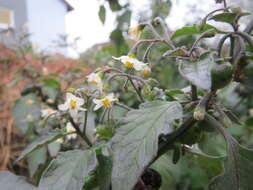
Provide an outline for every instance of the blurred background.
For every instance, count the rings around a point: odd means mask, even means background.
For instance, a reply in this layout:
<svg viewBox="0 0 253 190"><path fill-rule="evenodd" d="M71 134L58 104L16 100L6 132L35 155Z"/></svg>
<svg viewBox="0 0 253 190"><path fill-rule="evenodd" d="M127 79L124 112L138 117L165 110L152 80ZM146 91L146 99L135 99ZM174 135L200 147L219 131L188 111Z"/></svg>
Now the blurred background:
<svg viewBox="0 0 253 190"><path fill-rule="evenodd" d="M26 176L31 181L39 174L35 172L40 166L53 158L52 149L40 151L30 156L27 160L13 166L13 162L23 148L38 136L38 122L41 118L41 109L49 107L54 110L63 99L63 95L69 87L82 87L85 82L85 76L98 67L113 64L110 57L125 55L137 39L128 35L129 28L133 27L142 22L151 20L158 16L164 19L169 29L168 34L186 25L193 25L211 11L222 6L221 4L216 4L214 0L80 0L0 0L0 132L0 170L10 170L17 174ZM187 155L176 165L172 164L170 156L162 157L153 167L166 177L162 189L202 190L211 178L221 172L221 165L220 161L210 164L207 159ZM235 83L229 86L220 94L220 98L228 108L232 108L244 124L243 127L239 125L230 129L232 134L244 145L253 147L253 78L252 62L247 74L250 80L244 85ZM175 60L167 58L161 60L161 56L168 48L162 45L157 45L155 49L150 56L149 61L156 67L152 69L152 76L160 82L159 88L182 88L188 85L179 75L176 69ZM211 141L203 137L203 149L210 154L219 156L224 154L224 143L221 138L214 136ZM240 6L243 10L253 12L253 5L251 0L227 0L228 5ZM197 37L193 36L181 37L174 42L179 46L190 47ZM128 93L122 99L130 106L135 106L136 102ZM241 19L241 29L245 28L253 16L249 16ZM146 29L141 34L141 38L150 38L151 34ZM229 25L223 24L215 24L219 28L229 30ZM211 47L215 47L217 40L207 40ZM143 52L145 46L139 50ZM58 147L58 151L65 147Z"/></svg>

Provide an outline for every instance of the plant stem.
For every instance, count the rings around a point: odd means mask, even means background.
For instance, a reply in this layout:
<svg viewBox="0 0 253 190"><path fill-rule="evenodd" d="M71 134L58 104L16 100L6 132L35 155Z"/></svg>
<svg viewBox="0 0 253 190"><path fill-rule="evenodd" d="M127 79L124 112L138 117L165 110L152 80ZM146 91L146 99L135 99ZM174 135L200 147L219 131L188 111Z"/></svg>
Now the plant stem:
<svg viewBox="0 0 253 190"><path fill-rule="evenodd" d="M195 85L191 84L191 87L192 99L194 101L198 99L197 92L197 87Z"/></svg>
<svg viewBox="0 0 253 190"><path fill-rule="evenodd" d="M167 134L169 135L164 136L164 139L166 139L166 141L163 141L159 142L159 146L157 156L155 158L152 163L162 155L168 151L176 141L179 138L183 135L197 122L193 117L189 117L182 125L181 127L175 130L172 134Z"/></svg>
<svg viewBox="0 0 253 190"><path fill-rule="evenodd" d="M138 90L134 83L132 79L132 78L129 77L129 80L132 85L134 88L139 98L142 103L145 102L143 97L142 96L141 91L140 93L139 88Z"/></svg>
<svg viewBox="0 0 253 190"><path fill-rule="evenodd" d="M87 99L85 100L87 100L86 104L86 108L87 110L85 112L84 122L83 131L84 136L86 136L87 121L88 119L88 111L89 97L87 97Z"/></svg>
<svg viewBox="0 0 253 190"><path fill-rule="evenodd" d="M82 138L83 138L83 139L87 144L90 148L92 145L92 144L88 138L86 138L88 137L84 135L77 124L75 123L72 117L70 117L69 120L75 129L78 135Z"/></svg>

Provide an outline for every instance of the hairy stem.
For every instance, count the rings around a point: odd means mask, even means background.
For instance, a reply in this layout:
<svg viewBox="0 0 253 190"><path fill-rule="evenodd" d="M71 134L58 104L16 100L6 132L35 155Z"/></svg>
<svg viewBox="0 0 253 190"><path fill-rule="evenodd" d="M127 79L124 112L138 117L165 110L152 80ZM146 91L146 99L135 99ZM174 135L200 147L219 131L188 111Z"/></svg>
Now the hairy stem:
<svg viewBox="0 0 253 190"><path fill-rule="evenodd" d="M83 139L87 144L90 148L92 146L92 144L86 135L83 134L79 127L74 121L72 117L70 117L69 120L75 129L78 135L82 138L83 138Z"/></svg>

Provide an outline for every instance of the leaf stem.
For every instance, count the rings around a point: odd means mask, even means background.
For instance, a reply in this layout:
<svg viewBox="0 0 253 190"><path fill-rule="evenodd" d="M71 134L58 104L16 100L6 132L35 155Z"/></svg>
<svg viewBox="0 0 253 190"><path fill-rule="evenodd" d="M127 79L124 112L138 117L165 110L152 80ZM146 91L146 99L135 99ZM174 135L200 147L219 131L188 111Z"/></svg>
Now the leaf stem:
<svg viewBox="0 0 253 190"><path fill-rule="evenodd" d="M115 105L125 109L129 111L133 109L124 104L118 103L120 102L115 102Z"/></svg>

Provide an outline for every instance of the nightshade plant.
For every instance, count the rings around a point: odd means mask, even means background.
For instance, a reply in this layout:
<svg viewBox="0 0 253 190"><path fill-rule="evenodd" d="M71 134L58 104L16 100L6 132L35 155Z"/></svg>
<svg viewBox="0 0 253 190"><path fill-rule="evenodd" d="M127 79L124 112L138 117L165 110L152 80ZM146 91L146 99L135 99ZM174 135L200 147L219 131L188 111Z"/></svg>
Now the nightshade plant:
<svg viewBox="0 0 253 190"><path fill-rule="evenodd" d="M206 185L208 190L251 190L253 185L253 151L240 145L235 138L231 136L227 129L235 123L240 123L232 110L228 110L217 97L224 87L233 82L244 83L245 77L244 72L248 65L251 64L253 43L251 33L253 26L252 21L244 31L240 30L239 19L249 14L237 7L227 6L224 0L224 7L213 11L195 25L184 27L176 31L170 36L164 20L158 17L151 22L142 23L130 31L136 35L146 29L153 34L154 39L141 39L136 42L128 54L120 57L113 57L114 65L99 68L87 76L87 85L78 89L70 88L66 93L65 103L58 105L58 111L49 109L43 111L43 127L48 128L47 122L52 118L61 123L53 129L47 130L24 150L15 162L17 162L36 151L55 142L71 141L78 136L82 142L65 151L57 153L52 161L44 166L37 178L36 187L27 183L22 178L7 172L0 172L0 186L6 190L11 189L28 190L32 189L47 190L88 190L92 189L109 190L140 190L159 189L165 179L161 180L160 174L149 167L163 155L172 152L173 163L177 164L186 151L195 155L224 162L224 169ZM164 43L167 47L167 51L163 53L162 57L170 57L175 60L179 73L189 84L185 89L158 89L159 82L150 77L155 66L149 62L149 56L156 43ZM217 157L203 153L198 143L202 133L211 133L216 131L224 138L226 145L226 157ZM138 107L131 108L121 101L121 95L128 91L135 93L139 101ZM199 35L191 47L175 47L176 38L189 35ZM203 48L198 44L206 38L219 39L217 48ZM98 125L93 132L88 132L89 116L95 112L99 118L95 121ZM231 26L231 30L223 31L209 24L209 20L226 23ZM143 44L148 44L141 61L138 48ZM115 117L114 110L118 106L124 111L121 117ZM115 82L120 84L121 88L117 90L112 87ZM155 26L160 26L161 30L157 30ZM228 39L229 45L224 42ZM221 36L220 40L217 36Z"/></svg>

